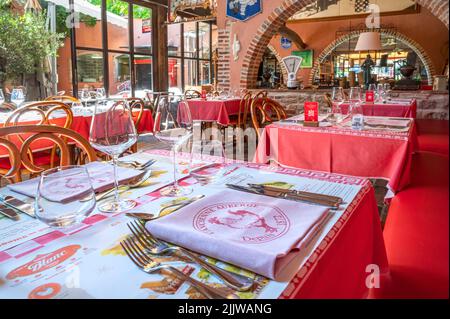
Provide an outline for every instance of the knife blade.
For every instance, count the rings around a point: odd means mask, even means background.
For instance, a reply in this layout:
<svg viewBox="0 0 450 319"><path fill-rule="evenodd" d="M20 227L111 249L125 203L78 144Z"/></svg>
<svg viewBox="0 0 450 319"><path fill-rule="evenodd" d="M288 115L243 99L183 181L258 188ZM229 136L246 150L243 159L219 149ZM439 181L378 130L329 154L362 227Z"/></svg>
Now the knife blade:
<svg viewBox="0 0 450 319"><path fill-rule="evenodd" d="M265 190L261 189L254 188L231 184L226 184L226 186L232 189L251 193L270 197L283 199L304 202L308 203L327 207L333 210L339 209L339 203L337 202L324 201L323 199L319 199L315 198L305 197L291 193L275 192L266 192Z"/></svg>
<svg viewBox="0 0 450 319"><path fill-rule="evenodd" d="M6 217L15 221L21 220L20 219L20 215L16 213L13 209L7 206L0 203L0 214Z"/></svg>
<svg viewBox="0 0 450 319"><path fill-rule="evenodd" d="M34 218L36 217L34 207L30 204L23 201L13 196L9 195L5 196L0 196L0 200L1 200L3 204L28 215L29 216Z"/></svg>

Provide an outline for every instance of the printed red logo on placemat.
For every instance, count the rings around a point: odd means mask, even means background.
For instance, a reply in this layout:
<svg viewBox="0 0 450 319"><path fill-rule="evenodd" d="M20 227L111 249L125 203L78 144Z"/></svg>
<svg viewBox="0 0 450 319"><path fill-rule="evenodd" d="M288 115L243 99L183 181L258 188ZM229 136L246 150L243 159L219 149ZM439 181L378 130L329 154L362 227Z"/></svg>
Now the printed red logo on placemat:
<svg viewBox="0 0 450 319"><path fill-rule="evenodd" d="M38 255L31 261L11 271L6 277L8 280L14 279L20 277L24 277L32 275L39 273L56 266L63 262L75 254L81 247L80 245L71 245L59 249L55 251L48 254L42 255Z"/></svg>
<svg viewBox="0 0 450 319"><path fill-rule="evenodd" d="M61 286L57 283L49 283L37 287L30 292L28 296L29 299L50 299L56 296L61 290Z"/></svg>
<svg viewBox="0 0 450 319"><path fill-rule="evenodd" d="M222 203L209 206L203 209L194 216L193 225L196 230L210 234L215 234L223 237L224 235L229 234L233 237L233 233L239 233L236 237L226 238L228 239L251 244L258 244L268 242L276 239L282 236L288 231L290 224L288 217L277 207L260 203L232 202L234 203ZM260 215L261 210L266 212L264 216ZM242 230L238 232L229 231L234 230Z"/></svg>

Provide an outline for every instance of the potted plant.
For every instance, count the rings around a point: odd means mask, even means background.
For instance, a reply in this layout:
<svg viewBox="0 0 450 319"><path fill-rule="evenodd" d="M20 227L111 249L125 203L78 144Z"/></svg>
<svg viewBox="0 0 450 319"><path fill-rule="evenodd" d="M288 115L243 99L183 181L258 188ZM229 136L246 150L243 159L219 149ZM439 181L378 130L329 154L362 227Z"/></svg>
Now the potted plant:
<svg viewBox="0 0 450 319"><path fill-rule="evenodd" d="M14 86L39 86L38 79L46 78L45 74L48 73L48 58L56 55L58 49L62 44L63 35L57 33L53 33L47 29L46 22L46 15L39 10L25 10L25 3L14 0L0 0L0 87L5 90L7 84Z"/></svg>

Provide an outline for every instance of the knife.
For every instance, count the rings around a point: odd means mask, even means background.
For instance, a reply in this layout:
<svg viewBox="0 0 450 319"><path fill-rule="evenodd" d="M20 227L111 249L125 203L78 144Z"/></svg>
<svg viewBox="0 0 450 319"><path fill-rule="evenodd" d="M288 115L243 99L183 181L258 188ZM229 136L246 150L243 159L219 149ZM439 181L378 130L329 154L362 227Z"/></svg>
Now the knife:
<svg viewBox="0 0 450 319"><path fill-rule="evenodd" d="M11 208L18 210L18 211L26 214L31 217L35 218L36 217L34 207L30 204L23 201L13 196L8 195L6 196L0 196L0 199L2 203Z"/></svg>
<svg viewBox="0 0 450 319"><path fill-rule="evenodd" d="M20 219L20 215L15 212L14 210L7 206L0 203L0 214L15 221L21 220Z"/></svg>
<svg viewBox="0 0 450 319"><path fill-rule="evenodd" d="M226 184L226 186L230 188L235 190L247 192L260 195L289 200L300 201L327 207L334 210L339 209L340 203L338 202L332 202L317 198L305 197L293 193L273 192L267 192L262 189L258 189L254 188L231 184Z"/></svg>

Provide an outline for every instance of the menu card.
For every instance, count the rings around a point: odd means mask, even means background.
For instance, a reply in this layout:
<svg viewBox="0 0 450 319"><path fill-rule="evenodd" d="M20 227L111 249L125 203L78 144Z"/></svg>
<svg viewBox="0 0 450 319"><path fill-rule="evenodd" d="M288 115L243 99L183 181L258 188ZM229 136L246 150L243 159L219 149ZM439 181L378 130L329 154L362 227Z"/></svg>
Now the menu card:
<svg viewBox="0 0 450 319"><path fill-rule="evenodd" d="M319 105L318 102L305 102L304 106L304 110L305 122L318 122Z"/></svg>
<svg viewBox="0 0 450 319"><path fill-rule="evenodd" d="M365 99L367 103L373 103L374 101L374 91L366 91L365 95Z"/></svg>

